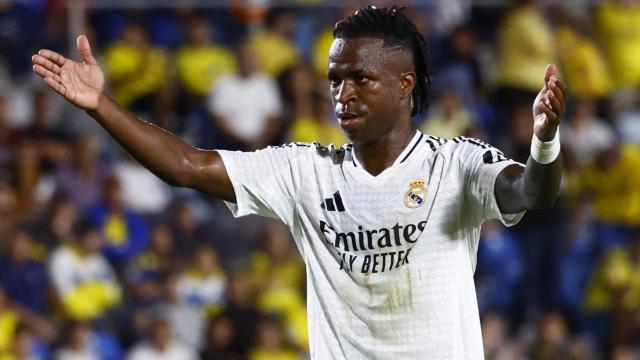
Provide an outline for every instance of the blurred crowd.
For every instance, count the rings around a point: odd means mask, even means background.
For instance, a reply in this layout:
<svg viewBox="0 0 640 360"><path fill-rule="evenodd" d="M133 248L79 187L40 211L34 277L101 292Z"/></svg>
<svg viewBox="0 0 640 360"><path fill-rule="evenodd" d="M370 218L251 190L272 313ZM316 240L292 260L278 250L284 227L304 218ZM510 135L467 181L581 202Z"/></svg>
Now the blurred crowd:
<svg viewBox="0 0 640 360"><path fill-rule="evenodd" d="M65 103L31 74L30 55L44 46L77 59L68 50L68 16L65 0L4 1L0 1L0 359L304 359L308 354L304 267L287 230L280 223L255 217L233 219L223 203L190 190L169 187L128 156L87 114ZM475 276L487 359L636 359L640 357L640 63L640 1L632 0L593 2L537 2L521 0L494 6L472 6L466 1L401 2L427 41L434 80L428 112L413 119L418 129L445 138L466 135L490 142L518 161L527 162L532 132L531 103L542 85L546 65L555 62L572 95L561 131L565 171L560 198L552 209L529 212L520 224L508 230L495 221L484 224ZM140 117L174 133L194 146L248 151L295 140L341 145L347 142L334 120L325 74L333 24L359 7L359 3L325 8L319 0L301 6L277 7L232 5L218 8L87 8L85 27L108 82L108 94Z"/></svg>

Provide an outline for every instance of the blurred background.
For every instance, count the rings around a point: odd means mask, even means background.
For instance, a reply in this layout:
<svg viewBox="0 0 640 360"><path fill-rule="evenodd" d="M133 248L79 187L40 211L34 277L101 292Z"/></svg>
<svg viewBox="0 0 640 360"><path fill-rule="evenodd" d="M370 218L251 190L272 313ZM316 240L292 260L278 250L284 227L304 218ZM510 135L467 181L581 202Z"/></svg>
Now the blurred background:
<svg viewBox="0 0 640 360"><path fill-rule="evenodd" d="M111 0L0 0L0 359L239 359L303 359L308 357L304 267L287 230L281 224L253 216L235 220L221 202L187 189L171 188L136 163L84 113L65 103L31 73L31 54L44 47L75 58L75 36L87 33L108 80L108 93L122 105L198 147L250 150L291 141L316 141L341 145L346 141L333 117L325 74L333 24L364 4L355 2L308 0L273 2L266 0L227 1ZM475 275L486 356L491 359L640 359L640 29L640 2L633 0L601 1L399 0L427 40L434 79L429 112L413 119L421 130L440 137L471 136L490 142L518 161L526 162L532 135L531 103L542 85L545 65L555 62L570 90L569 108L561 127L565 172L561 196L553 209L529 212L518 226L508 229L493 221L484 224Z"/></svg>

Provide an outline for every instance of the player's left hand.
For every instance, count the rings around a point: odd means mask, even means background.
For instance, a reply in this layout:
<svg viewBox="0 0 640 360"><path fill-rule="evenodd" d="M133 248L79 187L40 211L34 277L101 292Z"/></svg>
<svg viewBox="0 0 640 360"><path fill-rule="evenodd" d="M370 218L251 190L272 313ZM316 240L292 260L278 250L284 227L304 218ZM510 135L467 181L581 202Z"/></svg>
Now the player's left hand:
<svg viewBox="0 0 640 360"><path fill-rule="evenodd" d="M542 89L537 96L533 105L534 129L534 134L542 141L551 141L554 137L561 119L564 115L566 106L566 85L558 79L556 66L550 63L545 70L545 83Z"/></svg>

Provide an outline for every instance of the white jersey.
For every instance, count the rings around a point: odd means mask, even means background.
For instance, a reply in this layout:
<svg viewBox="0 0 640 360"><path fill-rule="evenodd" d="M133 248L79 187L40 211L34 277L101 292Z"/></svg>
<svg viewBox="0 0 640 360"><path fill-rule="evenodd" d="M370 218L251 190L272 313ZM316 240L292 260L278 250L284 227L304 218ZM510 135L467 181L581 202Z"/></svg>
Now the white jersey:
<svg viewBox="0 0 640 360"><path fill-rule="evenodd" d="M494 183L499 172L514 161L508 159L498 150L478 140L461 137L449 141L417 132L414 138L391 166L375 177L366 172L356 158L350 144L338 149L312 144L299 143L269 148L251 153L219 151L234 188L237 204L228 204L235 217L256 214L280 219L290 228L307 270L307 305L311 359L484 359L483 348L473 276L481 224L488 219L497 218L507 225L514 225L524 214L501 214L494 195Z"/></svg>

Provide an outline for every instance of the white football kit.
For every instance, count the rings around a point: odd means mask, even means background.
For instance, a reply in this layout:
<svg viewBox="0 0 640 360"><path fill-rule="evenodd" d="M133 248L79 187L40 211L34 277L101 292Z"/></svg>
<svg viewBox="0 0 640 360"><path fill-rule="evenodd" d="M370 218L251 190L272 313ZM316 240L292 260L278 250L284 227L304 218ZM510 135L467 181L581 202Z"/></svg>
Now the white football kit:
<svg viewBox="0 0 640 360"><path fill-rule="evenodd" d="M515 225L525 213L501 214L494 195L495 180L502 169L515 162L507 158L498 150L479 140L461 137L446 141L417 131L413 139L391 166L375 177L365 171L354 155L351 145L338 148L302 143L271 147L251 153L219 151L234 188L237 204L227 203L235 217L256 214L280 219L289 227L306 265L310 352L313 359L484 359L483 348L473 276L481 224L487 219L498 218L506 225Z"/></svg>

